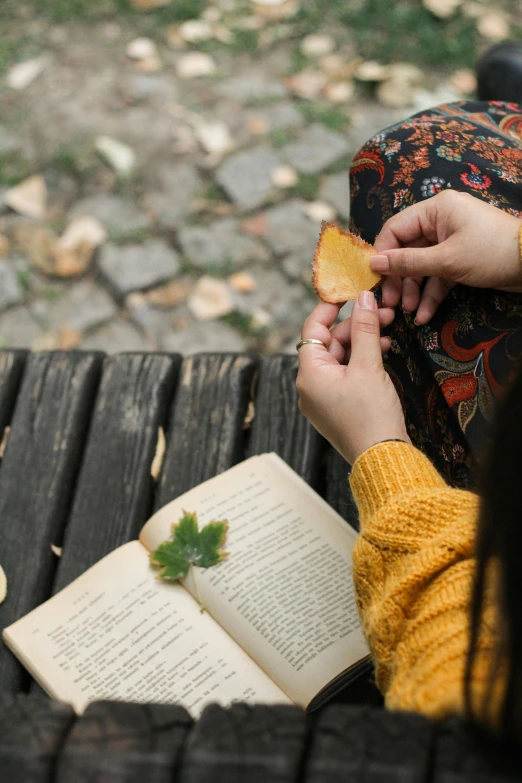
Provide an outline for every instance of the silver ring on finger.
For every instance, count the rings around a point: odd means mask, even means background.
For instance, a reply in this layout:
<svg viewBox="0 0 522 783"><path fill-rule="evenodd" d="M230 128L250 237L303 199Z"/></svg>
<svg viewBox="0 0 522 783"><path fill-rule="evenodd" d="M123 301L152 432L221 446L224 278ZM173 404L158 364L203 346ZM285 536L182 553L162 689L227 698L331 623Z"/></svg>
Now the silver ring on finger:
<svg viewBox="0 0 522 783"><path fill-rule="evenodd" d="M316 344L324 346L328 351L328 346L322 341L321 341L317 339L309 338L307 339L303 339L299 341L296 345L296 350L299 351L299 350L303 345L308 344Z"/></svg>

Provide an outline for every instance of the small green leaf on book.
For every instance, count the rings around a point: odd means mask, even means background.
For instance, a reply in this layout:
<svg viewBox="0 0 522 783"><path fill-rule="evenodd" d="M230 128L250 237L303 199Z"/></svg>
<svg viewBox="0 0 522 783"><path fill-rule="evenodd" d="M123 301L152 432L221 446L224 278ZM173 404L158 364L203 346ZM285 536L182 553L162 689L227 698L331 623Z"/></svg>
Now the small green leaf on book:
<svg viewBox="0 0 522 783"><path fill-rule="evenodd" d="M229 554L222 550L226 539L228 528L228 521L212 521L199 531L196 513L190 513L183 510L183 515L179 522L172 526L172 538L164 542L150 555L151 564L161 569L159 575L163 579L172 581L184 578L187 574L191 565L207 568L216 564L225 558Z"/></svg>

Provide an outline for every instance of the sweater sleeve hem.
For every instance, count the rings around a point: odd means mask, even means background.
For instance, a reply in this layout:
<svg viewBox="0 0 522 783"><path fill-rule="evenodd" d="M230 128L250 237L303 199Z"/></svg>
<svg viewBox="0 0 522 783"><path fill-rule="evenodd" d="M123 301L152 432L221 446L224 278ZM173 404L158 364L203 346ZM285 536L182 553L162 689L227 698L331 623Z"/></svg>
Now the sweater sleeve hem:
<svg viewBox="0 0 522 783"><path fill-rule="evenodd" d="M386 441L374 445L358 457L354 464L350 478L350 485L361 516L370 517L374 514L390 500L420 489L440 489L447 488L447 484L426 456L414 446L406 443Z"/></svg>

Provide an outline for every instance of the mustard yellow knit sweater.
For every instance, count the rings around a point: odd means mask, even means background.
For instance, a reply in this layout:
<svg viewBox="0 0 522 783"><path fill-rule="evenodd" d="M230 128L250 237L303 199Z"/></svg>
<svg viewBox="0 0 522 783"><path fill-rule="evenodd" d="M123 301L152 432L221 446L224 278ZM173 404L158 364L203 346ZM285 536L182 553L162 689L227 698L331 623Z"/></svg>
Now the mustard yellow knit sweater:
<svg viewBox="0 0 522 783"><path fill-rule="evenodd" d="M464 712L463 682L468 646L469 611L474 563L474 543L479 498L470 492L450 488L423 454L411 445L397 442L385 442L374 446L359 457L354 464L350 482L360 515L361 533L354 552L354 575L359 611L375 664L377 682L389 708L415 710L435 719ZM486 616L486 628L481 635L473 688L473 697L483 696L497 638L494 628L495 608L490 596Z"/></svg>

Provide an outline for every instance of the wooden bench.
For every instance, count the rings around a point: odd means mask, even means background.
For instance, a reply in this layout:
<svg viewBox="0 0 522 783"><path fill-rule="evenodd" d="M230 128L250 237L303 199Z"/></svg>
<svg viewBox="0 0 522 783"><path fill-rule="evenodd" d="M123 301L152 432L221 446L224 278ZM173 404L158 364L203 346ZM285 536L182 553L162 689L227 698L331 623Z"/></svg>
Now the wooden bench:
<svg viewBox="0 0 522 783"><path fill-rule="evenodd" d="M349 523L356 525L356 513L346 483L347 465L315 432L297 410L295 389L296 357L283 355L261 360L251 355L203 354L185 358L164 354L38 353L0 351L0 435L11 426L0 468L0 562L8 575L9 600L0 606L0 629L5 627L56 592L111 550L135 537L154 509L250 455L275 450L335 507ZM149 782L215 783L219 781L335 783L345 782L475 783L522 779L521 760L502 749L478 741L469 726L455 720L437 728L418 715L386 713L381 707L364 705L365 689L360 683L343 696L353 704L332 704L308 718L299 708L237 705L227 710L211 705L196 723L178 706L95 702L79 719L66 707L49 700L3 645L0 649L0 783ZM166 431L167 449L158 483L150 475L160 425ZM63 545L63 556L57 559L50 544Z"/></svg>

